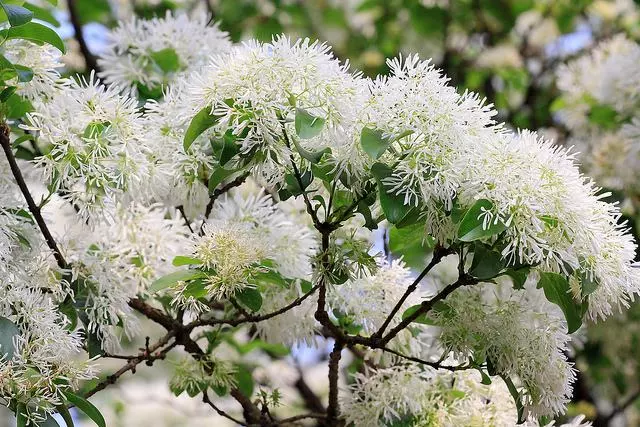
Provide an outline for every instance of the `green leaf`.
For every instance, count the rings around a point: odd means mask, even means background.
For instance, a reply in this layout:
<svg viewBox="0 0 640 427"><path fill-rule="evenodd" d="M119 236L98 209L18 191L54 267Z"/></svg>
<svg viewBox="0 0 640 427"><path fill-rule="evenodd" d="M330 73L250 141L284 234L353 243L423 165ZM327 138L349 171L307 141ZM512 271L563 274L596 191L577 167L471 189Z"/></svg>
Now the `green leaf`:
<svg viewBox="0 0 640 427"><path fill-rule="evenodd" d="M301 156L313 164L319 163L325 153L331 153L331 148L325 148L321 150L316 152L308 150L301 146L297 139L293 137L293 142L296 149Z"/></svg>
<svg viewBox="0 0 640 427"><path fill-rule="evenodd" d="M380 203L385 216L390 223L395 224L399 222L410 213L413 207L404 204L404 196L395 194L388 192L382 180L392 175L392 169L386 165L381 163L376 163L371 167L371 171L377 182L378 186Z"/></svg>
<svg viewBox="0 0 640 427"><path fill-rule="evenodd" d="M98 409L91 403L87 400L82 397L67 391L62 391L66 399L80 410L86 414L90 419L94 421L97 426L102 427L106 427L106 423L104 418Z"/></svg>
<svg viewBox="0 0 640 427"><path fill-rule="evenodd" d="M511 268L506 270L504 274L508 275L512 280L514 289L519 290L524 289L524 285L528 277L530 270L529 266L518 268Z"/></svg>
<svg viewBox="0 0 640 427"><path fill-rule="evenodd" d="M410 267L418 269L424 268L428 260L428 255L432 250L435 242L431 237L425 234L424 225L420 224L414 224L414 225L398 229L395 225L389 229L389 249L394 255L398 257L402 256L406 264Z"/></svg>
<svg viewBox="0 0 640 427"><path fill-rule="evenodd" d="M430 325L436 325L424 312L412 321L415 323ZM422 307L421 303L410 307L405 310L402 315L402 319L404 320L412 315Z"/></svg>
<svg viewBox="0 0 640 427"><path fill-rule="evenodd" d="M493 250L485 245L475 241L474 250L474 255L472 264L469 270L469 274L478 279L485 280L496 277L505 267L506 263L503 259L501 253Z"/></svg>
<svg viewBox="0 0 640 427"><path fill-rule="evenodd" d="M161 50L152 52L150 55L151 58L164 73L171 73L180 70L180 60L176 52L173 48L166 48Z"/></svg>
<svg viewBox="0 0 640 427"><path fill-rule="evenodd" d="M15 352L15 348L13 342L13 337L20 334L19 328L11 321L4 317L0 317L0 356L6 356L6 360L9 360L13 358Z"/></svg>
<svg viewBox="0 0 640 427"><path fill-rule="evenodd" d="M56 27L60 27L60 23L53 15L50 11L44 8L34 5L30 3L25 3L23 6L27 9L33 13L33 18L46 22Z"/></svg>
<svg viewBox="0 0 640 427"><path fill-rule="evenodd" d="M469 242L499 234L507 228L499 219L498 221L492 220L486 229L483 226L483 221L481 215L485 211L490 211L494 208L493 203L485 199L479 199L466 212L460 223L458 230L458 239L464 242Z"/></svg>
<svg viewBox="0 0 640 427"><path fill-rule="evenodd" d="M321 133L325 123L325 119L313 116L305 110L299 108L296 109L295 124L295 129L298 136L303 139L310 139Z"/></svg>
<svg viewBox="0 0 640 427"><path fill-rule="evenodd" d="M20 402L17 404L15 412L16 416L16 421L17 427L26 427L27 425L27 419L26 415L27 409L25 404Z"/></svg>
<svg viewBox="0 0 640 427"><path fill-rule="evenodd" d="M23 25L31 21L33 17L33 13L29 10L19 5L7 4L4 2L0 1L0 5L6 14L11 27L15 27Z"/></svg>
<svg viewBox="0 0 640 427"><path fill-rule="evenodd" d="M60 52L65 53L65 48L64 43L58 34L50 28L38 23L33 22L29 22L20 26L2 30L0 32L0 39L24 39L39 43L47 43L57 48Z"/></svg>
<svg viewBox="0 0 640 427"><path fill-rule="evenodd" d="M586 297L594 292L598 287L600 283L596 280L594 276L582 270L579 270L578 275L580 280L581 288L581 294L582 298L586 298Z"/></svg>
<svg viewBox="0 0 640 427"><path fill-rule="evenodd" d="M538 287L543 289L547 300L559 306L562 310L565 316L568 326L569 335L579 329L582 323L582 306L574 300L570 290L569 282L564 276L555 273L544 272L540 274L540 279L538 283Z"/></svg>
<svg viewBox="0 0 640 427"><path fill-rule="evenodd" d="M597 104L592 106L588 115L588 118L590 122L599 126L605 129L614 129L618 126L620 122L620 118L617 111L612 107L608 105L602 104Z"/></svg>
<svg viewBox="0 0 640 427"><path fill-rule="evenodd" d="M63 402L63 404L56 406L56 408L58 412L61 416L65 422L67 427L74 427L74 424L73 419L66 405Z"/></svg>
<svg viewBox="0 0 640 427"><path fill-rule="evenodd" d="M232 175L238 171L235 169L226 169L222 167L218 167L213 171L209 177L208 184L208 188L210 195L216 189L219 184L223 182L226 178Z"/></svg>
<svg viewBox="0 0 640 427"><path fill-rule="evenodd" d="M521 395L509 377L505 375L499 375L503 380L507 386L508 389L514 400L517 410L518 419L517 424L523 424L526 420L524 412L524 406L522 402Z"/></svg>
<svg viewBox="0 0 640 427"><path fill-rule="evenodd" d="M198 265L202 264L202 261L196 258L191 257L187 256L175 256L172 262L172 265L177 267L181 266L190 265Z"/></svg>
<svg viewBox="0 0 640 427"><path fill-rule="evenodd" d="M205 275L202 271L193 269L194 270L182 270L171 273L160 278L153 282L149 288L149 293L153 294L154 293L172 286L180 281L188 281L193 280L199 278L205 277Z"/></svg>
<svg viewBox="0 0 640 427"><path fill-rule="evenodd" d="M237 382L237 386L241 393L247 397L251 398L253 394L254 387L254 383L251 371L244 365L238 364L236 373L235 378Z"/></svg>
<svg viewBox="0 0 640 427"><path fill-rule="evenodd" d="M211 107L207 106L197 113L191 121L189 126L184 136L183 145L185 151L188 151L190 147L197 137L216 123L218 119L216 116L211 114Z"/></svg>
<svg viewBox="0 0 640 427"><path fill-rule="evenodd" d="M76 307L75 307L71 298L69 298L62 303L58 305L58 310L67 317L70 323L66 328L70 331L74 331L78 323L78 315Z"/></svg>
<svg viewBox="0 0 640 427"><path fill-rule="evenodd" d="M384 137L382 131L367 127L363 127L360 138L360 142L363 149L368 155L374 159L378 159L389 147L391 143L390 139Z"/></svg>
<svg viewBox="0 0 640 427"><path fill-rule="evenodd" d="M235 297L244 305L256 313L261 308L263 300L261 294L257 289L253 288L246 288L241 292L236 294Z"/></svg>

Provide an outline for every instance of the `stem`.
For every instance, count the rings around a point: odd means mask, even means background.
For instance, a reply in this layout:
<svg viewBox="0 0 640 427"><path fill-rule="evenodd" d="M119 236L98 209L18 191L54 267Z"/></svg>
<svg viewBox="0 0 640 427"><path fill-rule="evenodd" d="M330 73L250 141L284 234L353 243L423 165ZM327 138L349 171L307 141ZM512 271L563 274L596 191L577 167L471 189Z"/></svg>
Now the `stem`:
<svg viewBox="0 0 640 427"><path fill-rule="evenodd" d="M206 207L205 211L204 218L200 227L199 232L200 235L203 235L204 226L213 208L215 201L222 195L226 193L232 189L239 186L243 184L250 173L244 173L222 187L214 190Z"/></svg>
<svg viewBox="0 0 640 427"><path fill-rule="evenodd" d="M68 270L68 265L61 253L57 245L42 216L40 207L35 202L25 182L12 150L11 144L9 138L10 130L5 123L0 123L0 143L8 161L14 178L21 192L27 203L28 208L41 231L47 245L53 253L53 255L59 267L64 270Z"/></svg>
<svg viewBox="0 0 640 427"><path fill-rule="evenodd" d="M174 336L174 332L170 331L157 342L129 360L125 365L113 374L108 377L86 393L83 397L88 398L100 391L113 384L124 374L129 371L135 372L136 366L144 361L146 361L149 366L156 360L165 358L167 353L178 344L175 342L165 348L161 351L154 354L154 352L167 344L170 339Z"/></svg>
<svg viewBox="0 0 640 427"><path fill-rule="evenodd" d="M338 425L337 420L339 412L338 390L339 372L339 364L341 357L341 353L344 346L340 341L336 340L334 347L329 357L329 372L328 376L329 382L329 403L327 409L327 426L333 426Z"/></svg>
<svg viewBox="0 0 640 427"><path fill-rule="evenodd" d="M463 286L475 284L478 280L468 275L464 274L454 283L447 286L432 299L422 302L420 308L406 318L395 327L381 340L380 344L384 346L400 332L420 316L430 311L436 303L445 299L453 292L457 289Z"/></svg>
<svg viewBox="0 0 640 427"><path fill-rule="evenodd" d="M75 37L79 45L82 54L85 60L86 67L88 71L100 71L95 56L91 52L87 44L82 31L82 26L77 10L77 6L75 0L67 0L71 24L73 26Z"/></svg>
<svg viewBox="0 0 640 427"><path fill-rule="evenodd" d="M425 268L407 289L406 291L394 307L381 326L371 337L381 337L389 324L405 302L409 295L415 291L418 285L434 266L438 264L444 257L452 253L451 249L445 249L439 246L436 246L431 260Z"/></svg>
<svg viewBox="0 0 640 427"><path fill-rule="evenodd" d="M210 399L206 391L204 392L203 393L203 402L208 404L210 406L221 416L228 419L237 424L241 426L247 426L247 424L233 417L221 409L216 406Z"/></svg>

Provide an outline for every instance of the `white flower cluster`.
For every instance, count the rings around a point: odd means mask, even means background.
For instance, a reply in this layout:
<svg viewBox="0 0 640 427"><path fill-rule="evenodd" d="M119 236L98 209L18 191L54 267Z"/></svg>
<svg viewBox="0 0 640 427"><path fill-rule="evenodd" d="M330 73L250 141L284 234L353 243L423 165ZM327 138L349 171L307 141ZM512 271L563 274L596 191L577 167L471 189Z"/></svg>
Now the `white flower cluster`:
<svg viewBox="0 0 640 427"><path fill-rule="evenodd" d="M343 396L342 406L347 422L357 426L386 426L404 422L408 425L430 427L477 426L508 426L517 424L516 408L513 399L504 383L497 378L489 385L480 384L480 374L474 371L447 372L430 369L424 369L415 364L401 364L388 368L380 368L370 372L354 374L355 383L350 387L351 393ZM591 425L582 421L584 417L580 417L559 427L578 427ZM537 427L541 426L536 419L530 418L523 425L529 427ZM551 423L544 427L556 425Z"/></svg>
<svg viewBox="0 0 640 427"><path fill-rule="evenodd" d="M68 300L70 291L65 281L60 281L63 273L57 266L50 251L46 247L38 229L24 209L24 202L12 180L5 159L0 159L0 186L3 190L0 199L0 399L8 404L20 405L29 420L42 421L61 403L62 391L75 389L81 380L92 378L94 374L93 368L81 354L83 344L81 334L59 310L59 305Z"/></svg>
<svg viewBox="0 0 640 427"><path fill-rule="evenodd" d="M100 211L106 200L113 199L127 189L131 180L137 173L135 159L140 149L139 139L141 132L140 114L134 99L121 96L113 86L106 87L91 75L90 79L79 82L69 79L61 81L51 99L36 104L36 111L28 115L29 123L25 128L37 132L40 143L44 145L46 154L38 158L38 164L51 190L66 195L79 209L81 215L88 218Z"/></svg>
<svg viewBox="0 0 640 427"><path fill-rule="evenodd" d="M487 200L491 207L484 210L484 227L501 222L505 227L502 254L507 261L540 266L545 269L566 274L580 271L599 283L598 289L590 296L589 315L593 318L606 316L627 303L640 288L640 272L630 267L634 257L635 245L630 234L618 223L619 213L616 207L600 200L599 190L578 171L571 154L527 131L516 134L507 133L499 126L494 126L491 117L496 113L473 94L459 95L430 64L411 57L405 60L390 61L392 76L375 82L373 94L371 120L388 135L411 134L396 142L404 154L386 182L391 190L405 197L405 202L423 206L428 232L442 242L455 240L456 227L448 213L455 207L465 209L482 199Z"/></svg>
<svg viewBox="0 0 640 427"><path fill-rule="evenodd" d="M638 166L640 162L640 116L638 112L640 105L640 97L637 88L640 83L640 46L622 35L618 35L600 44L589 53L561 67L558 72L557 85L561 92L561 96L557 102L559 121L571 132L568 144L573 145L579 153L585 171L603 187L624 192L628 197L635 198L640 192Z"/></svg>
<svg viewBox="0 0 640 427"><path fill-rule="evenodd" d="M165 17L148 20L133 18L128 22L123 22L116 28L110 32L110 42L106 50L97 61L102 70L100 76L107 83L127 90L134 95L138 93L145 98L158 98L166 87L204 65L210 56L228 51L232 47L227 34L219 29L217 25L209 25L209 18L204 13L192 18L185 14L173 15L168 11Z"/></svg>
<svg viewBox="0 0 640 427"><path fill-rule="evenodd" d="M194 255L201 262L205 268L214 270L215 274L206 279L208 292L216 299L227 299L243 289L249 287L254 275L259 273L265 268L260 266L260 262L268 260L273 263L273 269L284 277L291 279L310 279L311 273L310 257L315 254L316 240L310 229L285 212L266 195L258 193L243 195L241 191L237 191L231 196L225 195L215 206L204 226L204 235L195 242ZM273 295L280 300L280 295Z"/></svg>
<svg viewBox="0 0 640 427"><path fill-rule="evenodd" d="M172 261L174 257L185 252L190 245L189 231L177 214L156 205L147 207L137 204L115 206L111 212L110 217L95 225L90 229L82 224L75 224L70 228L63 244L73 268L73 279L81 281L85 286L75 297L87 315L89 331L96 333L106 350L113 351L120 347L119 331L131 337L138 331L137 321L128 305L129 300L139 294L144 294L149 285L156 279L173 271Z"/></svg>
<svg viewBox="0 0 640 427"><path fill-rule="evenodd" d="M58 70L62 65L59 51L55 48L47 44L40 45L26 40L6 40L3 45L1 51L5 58L12 63L31 69L32 76L25 82L16 77L9 82L17 87L17 93L32 101L36 101L40 99L45 98L51 93L53 88L60 77Z"/></svg>
<svg viewBox="0 0 640 427"><path fill-rule="evenodd" d="M348 72L348 64L341 64L330 51L329 46L305 39L294 42L283 36L275 38L271 43L248 42L234 48L230 53L217 56L190 82L191 103L200 109L207 108L219 119L213 128L217 134L233 138L244 156L250 154L259 159L257 172L271 183L282 181L282 165L287 163L291 147L287 147L283 131L290 140L296 134L293 121L298 108L326 123L320 134L298 144L315 152L330 147L343 145L340 139L361 104L366 86L363 79Z"/></svg>
<svg viewBox="0 0 640 427"><path fill-rule="evenodd" d="M432 313L435 324L442 329L439 337L442 347L451 349L456 359L464 361L470 357L479 360L487 360L498 374L518 377L524 388L523 402L530 413L535 416L552 415L562 411L569 399L574 375L572 366L568 363L564 352L569 338L566 334L566 325L562 316L548 311L548 307L535 300L541 297L540 292L533 289L518 291L503 289L502 295L494 284L484 284L455 292L445 301L446 307Z"/></svg>

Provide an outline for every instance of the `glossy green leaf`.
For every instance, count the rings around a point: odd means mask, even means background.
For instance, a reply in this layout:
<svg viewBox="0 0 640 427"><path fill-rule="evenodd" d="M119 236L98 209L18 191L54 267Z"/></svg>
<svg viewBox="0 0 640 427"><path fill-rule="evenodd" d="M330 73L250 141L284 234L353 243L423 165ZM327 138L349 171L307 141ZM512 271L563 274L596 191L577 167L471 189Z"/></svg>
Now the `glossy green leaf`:
<svg viewBox="0 0 640 427"><path fill-rule="evenodd" d="M31 21L33 17L33 13L29 10L19 5L7 4L6 2L0 1L0 5L7 16L9 22L11 27L15 27L23 25Z"/></svg>
<svg viewBox="0 0 640 427"><path fill-rule="evenodd" d="M242 292L235 294L235 298L252 311L257 312L262 306L263 299L260 293L257 289L253 288L245 288Z"/></svg>
<svg viewBox="0 0 640 427"><path fill-rule="evenodd" d="M360 138L360 142L363 149L368 155L374 159L378 159L389 147L391 143L390 139L384 137L382 131L367 127L363 127Z"/></svg>
<svg viewBox="0 0 640 427"><path fill-rule="evenodd" d="M74 422L69 410L65 404L60 405L56 406L56 408L58 412L64 420L67 427L74 427Z"/></svg>
<svg viewBox="0 0 640 427"><path fill-rule="evenodd" d="M150 55L151 58L161 70L165 73L171 73L180 70L180 60L176 52L173 48L170 47L157 51L152 52Z"/></svg>
<svg viewBox="0 0 640 427"><path fill-rule="evenodd" d="M310 139L321 133L325 123L325 119L318 117L312 115L305 110L299 108L296 110L295 121L295 126L296 134L303 139Z"/></svg>
<svg viewBox="0 0 640 427"><path fill-rule="evenodd" d="M56 27L60 27L60 23L49 10L35 5L30 3L26 3L22 6L32 12L33 16L33 19L37 19L48 23Z"/></svg>
<svg viewBox="0 0 640 427"><path fill-rule="evenodd" d="M308 150L301 146L297 139L293 137L293 142L296 149L301 156L305 159L309 161L313 164L319 163L325 153L331 153L331 148L325 148L319 151L315 151Z"/></svg>
<svg viewBox="0 0 640 427"><path fill-rule="evenodd" d="M180 281L188 281L193 280L199 278L205 277L205 275L202 271L193 269L194 270L182 270L171 273L160 278L153 282L149 288L149 293L153 294L154 293L172 286Z"/></svg>
<svg viewBox="0 0 640 427"><path fill-rule="evenodd" d="M207 106L197 113L191 121L189 126L184 136L183 145L185 151L188 151L190 147L198 136L211 127L215 125L218 119L215 115L211 114L211 107Z"/></svg>
<svg viewBox="0 0 640 427"><path fill-rule="evenodd" d="M487 280L498 276L505 267L506 263L503 259L501 253L494 250L485 245L475 241L474 250L474 254L472 264L469 270L469 274L478 279L483 280Z"/></svg>
<svg viewBox="0 0 640 427"><path fill-rule="evenodd" d="M389 240L388 244L390 252L398 257L402 257L406 264L412 268L421 269L425 267L428 260L428 254L432 251L434 244L433 238L425 234L424 224L415 224L410 226L399 229L394 226L389 229Z"/></svg>
<svg viewBox="0 0 640 427"><path fill-rule="evenodd" d="M0 356L6 356L6 360L9 360L13 358L15 351L13 340L14 337L20 334L19 328L10 320L4 317L0 317Z"/></svg>
<svg viewBox="0 0 640 427"><path fill-rule="evenodd" d="M565 277L556 273L544 272L540 274L540 279L538 283L538 287L543 289L547 300L559 306L565 315L568 327L568 333L570 334L578 330L582 323L582 309L581 304L576 302L571 294L569 282Z"/></svg>
<svg viewBox="0 0 640 427"><path fill-rule="evenodd" d="M404 196L391 193L387 188L383 182L383 180L392 175L392 169L386 165L381 163L376 163L371 167L371 171L378 185L378 192L381 206L386 218L390 223L395 224L401 221L414 207L404 204Z"/></svg>
<svg viewBox="0 0 640 427"><path fill-rule="evenodd" d="M18 403L16 407L16 427L25 427L27 426L27 422L28 420L26 415L27 409L24 403Z"/></svg>
<svg viewBox="0 0 640 427"><path fill-rule="evenodd" d="M496 221L492 220L485 229L483 223L483 212L493 210L493 203L485 199L479 199L465 213L460 223L458 230L458 239L464 242L469 242L499 234L507 228L501 220Z"/></svg>
<svg viewBox="0 0 640 427"><path fill-rule="evenodd" d="M80 410L86 414L98 427L106 427L106 423L104 418L98 409L90 402L84 398L73 393L67 391L63 391L66 400L74 405Z"/></svg>
<svg viewBox="0 0 640 427"><path fill-rule="evenodd" d="M172 265L177 267L181 266L190 265L198 265L202 264L202 261L196 258L191 257L187 256L175 256L172 262Z"/></svg>
<svg viewBox="0 0 640 427"><path fill-rule="evenodd" d="M215 189L228 177L232 175L238 171L235 169L226 169L222 167L218 167L210 174L208 182L208 190L211 195Z"/></svg>
<svg viewBox="0 0 640 427"><path fill-rule="evenodd" d="M60 52L65 53L65 48L64 43L58 34L50 28L38 23L33 22L29 22L20 26L2 30L0 32L0 39L24 39L39 43L47 43L57 48Z"/></svg>
<svg viewBox="0 0 640 427"><path fill-rule="evenodd" d="M435 323L424 313L419 315L416 319L413 320L414 323L417 323L429 325L434 325ZM421 304L417 304L410 307L405 310L402 315L403 320L411 316L422 307Z"/></svg>

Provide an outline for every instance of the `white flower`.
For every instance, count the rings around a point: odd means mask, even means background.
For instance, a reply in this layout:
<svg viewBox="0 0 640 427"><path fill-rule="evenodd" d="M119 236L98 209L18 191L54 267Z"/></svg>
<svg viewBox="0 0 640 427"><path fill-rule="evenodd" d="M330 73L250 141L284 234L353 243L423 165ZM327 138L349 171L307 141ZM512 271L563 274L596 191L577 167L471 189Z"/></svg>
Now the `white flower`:
<svg viewBox="0 0 640 427"><path fill-rule="evenodd" d="M26 40L15 39L5 41L2 52L6 59L12 63L30 68L33 75L28 82L20 82L15 78L7 83L17 85L17 93L32 101L37 101L41 98L47 98L54 90L56 82L61 78L58 69L62 67L60 51L48 44L39 45Z"/></svg>
<svg viewBox="0 0 640 427"><path fill-rule="evenodd" d="M335 58L327 45L305 39L293 43L282 35L269 43L248 42L234 48L230 53L217 56L190 83L191 103L200 109L207 108L218 118L214 131L221 136L227 133L240 147L241 155L248 157L255 156L259 159L256 173L272 183L282 181L282 164L289 165L289 151L283 133L283 122L289 139L297 138L293 122L297 109L301 109L325 122L320 135L299 143L308 150L317 151L332 145L332 133L342 134L338 128L352 116L360 104L357 100L363 95L364 84L361 78L348 73L348 64L342 64Z"/></svg>
<svg viewBox="0 0 640 427"><path fill-rule="evenodd" d="M127 22L123 22L110 33L110 42L107 49L97 61L103 71L99 74L106 82L128 90L133 94L139 93L144 97L156 98L162 94L162 89L205 64L209 57L229 50L231 46L227 33L220 30L217 24L210 26L208 17L203 13L191 18L185 14L174 16L168 10L165 17L148 20L133 18Z"/></svg>
<svg viewBox="0 0 640 427"><path fill-rule="evenodd" d="M451 349L457 360L465 361L471 356L476 360L487 359L497 373L519 378L524 389L523 402L530 413L536 416L557 414L564 409L571 392L570 385L574 379L573 369L563 352L569 339L565 332L566 326L564 319L548 302L542 300L541 291L534 289L518 291L512 290L509 283L496 290L494 284L484 284L458 290L445 300L446 309L437 310L431 314L437 326L441 327L440 342L443 348Z"/></svg>
<svg viewBox="0 0 640 427"><path fill-rule="evenodd" d="M138 140L141 130L136 101L119 95L116 89L104 87L92 74L90 79L81 83L69 79L62 82L50 100L36 104L36 111L28 115L29 125L23 127L38 132L38 141L47 148L47 153L36 161L52 191L59 191L67 196L80 210L80 214L91 218L102 209L105 198L112 198L128 188L129 182L136 173L136 158L139 148Z"/></svg>

